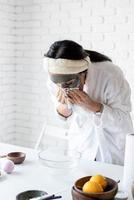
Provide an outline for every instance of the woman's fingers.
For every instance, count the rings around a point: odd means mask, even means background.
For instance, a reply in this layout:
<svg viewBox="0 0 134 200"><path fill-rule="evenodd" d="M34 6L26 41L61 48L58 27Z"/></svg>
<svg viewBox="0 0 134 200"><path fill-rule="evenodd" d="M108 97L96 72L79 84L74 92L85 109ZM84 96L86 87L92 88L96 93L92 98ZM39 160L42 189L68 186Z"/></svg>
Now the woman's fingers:
<svg viewBox="0 0 134 200"><path fill-rule="evenodd" d="M65 103L65 96L63 91L61 91L63 90L59 88L59 89L56 96L58 101L63 104Z"/></svg>
<svg viewBox="0 0 134 200"><path fill-rule="evenodd" d="M77 104L81 103L81 99L79 95L73 92L69 92L69 94L68 95L71 100L76 104Z"/></svg>
<svg viewBox="0 0 134 200"><path fill-rule="evenodd" d="M66 101L66 105L68 100L71 104L73 104L75 103L74 100L68 97Z"/></svg>
<svg viewBox="0 0 134 200"><path fill-rule="evenodd" d="M76 89L72 91L71 91L74 95L80 98L81 100L87 96L88 95L84 92L77 89Z"/></svg>
<svg viewBox="0 0 134 200"><path fill-rule="evenodd" d="M77 104L81 105L83 102L83 98L85 99L86 96L84 92L82 92L79 90L71 90L67 92L69 93L65 93L61 88L59 88L56 97L57 95L57 99L60 103L64 104L67 104L67 100L68 101L73 104Z"/></svg>
<svg viewBox="0 0 134 200"><path fill-rule="evenodd" d="M60 88L57 93L57 100L60 101L61 101L61 93Z"/></svg>
<svg viewBox="0 0 134 200"><path fill-rule="evenodd" d="M60 91L59 87L56 94L57 99L58 98Z"/></svg>
<svg viewBox="0 0 134 200"><path fill-rule="evenodd" d="M65 103L65 99L64 94L61 94L61 98L60 101L63 105Z"/></svg>

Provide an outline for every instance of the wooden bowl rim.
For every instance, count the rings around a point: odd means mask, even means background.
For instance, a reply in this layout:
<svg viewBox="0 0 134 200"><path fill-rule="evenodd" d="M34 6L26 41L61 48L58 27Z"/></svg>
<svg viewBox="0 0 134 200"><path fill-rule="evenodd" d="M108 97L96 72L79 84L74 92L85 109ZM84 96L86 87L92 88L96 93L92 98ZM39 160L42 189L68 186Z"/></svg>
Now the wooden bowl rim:
<svg viewBox="0 0 134 200"><path fill-rule="evenodd" d="M7 154L7 157L10 158L16 158L14 159L21 158L25 158L26 154L23 152L11 152ZM16 156L15 157L15 155L16 155Z"/></svg>
<svg viewBox="0 0 134 200"><path fill-rule="evenodd" d="M115 187L108 191L101 192L97 193L93 193L89 192L90 193L84 192L78 188L76 187L76 183L82 179L90 177L89 178L93 177L91 176L84 176L86 177L82 177L76 181L74 185L74 189L75 189L79 192L83 194L90 195L101 195L108 194L117 189L118 189L118 183L114 180L110 178L106 177L105 178L115 183Z"/></svg>

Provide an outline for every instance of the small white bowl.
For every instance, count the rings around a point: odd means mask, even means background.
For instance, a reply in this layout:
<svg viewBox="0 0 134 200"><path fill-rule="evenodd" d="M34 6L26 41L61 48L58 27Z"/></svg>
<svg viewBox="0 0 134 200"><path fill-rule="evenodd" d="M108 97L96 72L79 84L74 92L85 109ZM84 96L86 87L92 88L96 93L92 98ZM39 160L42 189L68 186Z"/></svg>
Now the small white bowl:
<svg viewBox="0 0 134 200"><path fill-rule="evenodd" d="M125 192L120 190L120 192L119 190L115 197L115 200L127 200L128 198L128 194Z"/></svg>

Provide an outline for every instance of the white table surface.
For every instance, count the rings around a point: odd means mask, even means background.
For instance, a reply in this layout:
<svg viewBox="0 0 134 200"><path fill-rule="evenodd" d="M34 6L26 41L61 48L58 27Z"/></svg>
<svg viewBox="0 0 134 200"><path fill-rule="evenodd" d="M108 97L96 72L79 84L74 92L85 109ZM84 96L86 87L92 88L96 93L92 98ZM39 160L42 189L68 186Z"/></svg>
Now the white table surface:
<svg viewBox="0 0 134 200"><path fill-rule="evenodd" d="M21 151L26 153L26 159L23 164L15 165L15 168L12 174L6 174L5 176L1 177L0 178L0 199L3 200L15 200L16 195L22 191L36 189L43 190L49 193L54 193L58 192L58 194L62 195L62 199L66 200L70 200L72 199L71 194L71 188L76 179L77 179L83 176L92 175L100 173L104 175L105 176L112 178L116 180L120 179L122 182L123 171L123 167L121 166L108 164L92 161L84 161L84 160L79 164L79 168L75 169L75 171L71 174L65 173L62 175L53 174L45 167L39 162L37 154L37 151L33 150L33 149L1 143L0 144L0 155L6 154L13 151ZM2 161L2 159L0 159L0 164Z"/></svg>

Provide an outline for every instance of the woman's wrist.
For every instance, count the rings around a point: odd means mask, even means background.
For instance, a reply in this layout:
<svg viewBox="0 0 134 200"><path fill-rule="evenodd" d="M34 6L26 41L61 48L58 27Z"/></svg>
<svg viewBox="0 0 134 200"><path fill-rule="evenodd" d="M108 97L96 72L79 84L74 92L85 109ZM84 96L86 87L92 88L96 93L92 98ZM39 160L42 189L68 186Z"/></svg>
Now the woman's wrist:
<svg viewBox="0 0 134 200"><path fill-rule="evenodd" d="M103 104L95 102L91 102L93 103L89 106L89 110L95 112L95 113L100 112L102 112L103 108L102 110L103 106Z"/></svg>
<svg viewBox="0 0 134 200"><path fill-rule="evenodd" d="M59 106L57 108L57 113L63 117L67 118L71 116L72 114L72 109L68 109L66 104L59 104Z"/></svg>

